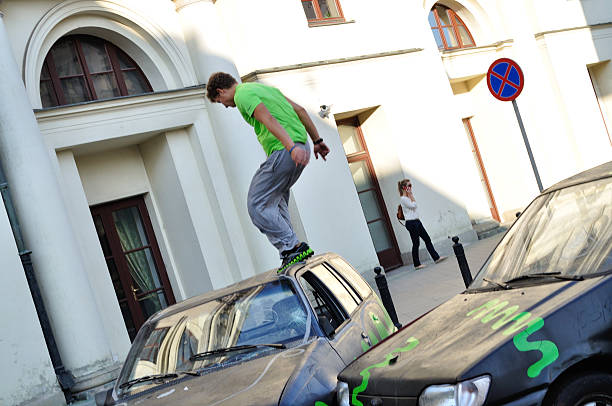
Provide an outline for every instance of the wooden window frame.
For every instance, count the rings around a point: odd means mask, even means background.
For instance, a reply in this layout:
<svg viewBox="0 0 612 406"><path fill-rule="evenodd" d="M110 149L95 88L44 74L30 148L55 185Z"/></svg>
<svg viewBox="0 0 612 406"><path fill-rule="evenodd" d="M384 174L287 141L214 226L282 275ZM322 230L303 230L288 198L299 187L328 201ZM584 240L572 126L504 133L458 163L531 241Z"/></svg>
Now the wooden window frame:
<svg viewBox="0 0 612 406"><path fill-rule="evenodd" d="M402 266L401 259L401 253L392 225L391 219L386 208L384 197L372 162L370 153L361 127L361 123L357 116L339 120L335 123L338 125L347 125L355 127L362 150L345 155L349 164L359 161L364 161L371 176L373 187L357 192L357 194L370 191L374 191L377 200L382 213L381 217L369 221L365 220L367 225L375 222L381 220L386 223L387 228L392 247L390 248L399 261L396 265L386 267L385 270L392 270Z"/></svg>
<svg viewBox="0 0 612 406"><path fill-rule="evenodd" d="M469 29L462 19L457 15L455 11L445 6L438 4L436 4L431 10L436 21L436 26L434 27L430 25L431 30L438 30L443 43L443 48L438 48L442 50L451 50L475 47L476 44L472 35ZM455 47L450 47L447 43L444 33L444 28L448 28L451 29L459 45ZM439 16L436 7L443 7L447 12L451 21L451 25L443 25ZM458 29L461 25L464 27L472 43L468 45L463 44L460 33Z"/></svg>
<svg viewBox="0 0 612 406"><path fill-rule="evenodd" d="M125 299L137 332L146 320L138 303L139 299L143 298L152 293L163 292L167 306L175 304L176 300L166 270L143 196L139 195L110 203L106 203L93 206L90 209L93 216L99 216L102 220L111 253L105 256L105 260L113 259L125 294ZM123 251L119 237L114 227L106 227L115 223L111 214L115 211L136 206L141 217L142 224L148 241L147 245L128 251ZM132 280L126 255L144 249L150 249L161 286L146 292L137 292L132 288Z"/></svg>
<svg viewBox="0 0 612 406"><path fill-rule="evenodd" d="M85 82L85 92L88 99L82 102L105 99L98 99L92 77L102 73L113 73L120 93L118 97L129 96L123 73L129 71L138 71L146 86L146 92L153 92L151 84L138 65L132 58L112 43L101 38L85 35L72 35L60 38L60 40L72 40L80 67L83 74L71 76L73 77L82 76ZM102 42L111 63L111 70L106 72L99 72L95 74L90 73L82 47L81 41L91 39ZM70 76L59 78L52 55L53 46L46 56L44 62L44 67L46 67L50 78L43 81L51 81L55 98L58 102L58 106L47 106L52 107L62 106L67 104L61 84L61 80ZM121 69L118 52L122 52L129 60L134 67L132 68Z"/></svg>
<svg viewBox="0 0 612 406"><path fill-rule="evenodd" d="M471 140L471 143L479 165L481 174L486 186L487 192L489 196L491 206L490 209L492 217L497 221L501 223L501 218L499 212L485 168L479 148L472 127L470 118L465 118L461 121L463 121L465 127Z"/></svg>
<svg viewBox="0 0 612 406"><path fill-rule="evenodd" d="M309 26L314 26L330 24L339 23L345 22L345 18L339 0L326 0L335 2L337 8L339 13L339 17L323 17L319 5L318 0L300 0L304 3L312 3L316 14L316 18L312 19L307 19Z"/></svg>

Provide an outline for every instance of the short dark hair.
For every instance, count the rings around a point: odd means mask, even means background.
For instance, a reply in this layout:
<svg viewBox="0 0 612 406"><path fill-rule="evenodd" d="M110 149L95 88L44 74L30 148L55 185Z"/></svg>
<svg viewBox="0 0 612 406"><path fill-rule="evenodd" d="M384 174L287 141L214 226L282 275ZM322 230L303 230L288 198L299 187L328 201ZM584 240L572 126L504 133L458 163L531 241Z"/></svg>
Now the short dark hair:
<svg viewBox="0 0 612 406"><path fill-rule="evenodd" d="M228 89L238 82L236 80L232 75L224 72L216 72L211 75L207 83L207 87L206 87L208 99L212 102L218 97L218 89Z"/></svg>

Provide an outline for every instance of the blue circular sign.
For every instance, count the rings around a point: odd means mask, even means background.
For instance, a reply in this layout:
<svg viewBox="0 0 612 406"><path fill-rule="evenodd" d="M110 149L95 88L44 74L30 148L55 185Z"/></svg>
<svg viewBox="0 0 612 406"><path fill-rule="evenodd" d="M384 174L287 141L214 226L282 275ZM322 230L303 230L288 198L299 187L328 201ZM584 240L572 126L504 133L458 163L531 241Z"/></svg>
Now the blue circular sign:
<svg viewBox="0 0 612 406"><path fill-rule="evenodd" d="M524 84L524 78L522 70L516 62L508 58L501 58L492 63L487 73L487 84L489 89L493 96L502 101L511 101L517 98L522 91Z"/></svg>

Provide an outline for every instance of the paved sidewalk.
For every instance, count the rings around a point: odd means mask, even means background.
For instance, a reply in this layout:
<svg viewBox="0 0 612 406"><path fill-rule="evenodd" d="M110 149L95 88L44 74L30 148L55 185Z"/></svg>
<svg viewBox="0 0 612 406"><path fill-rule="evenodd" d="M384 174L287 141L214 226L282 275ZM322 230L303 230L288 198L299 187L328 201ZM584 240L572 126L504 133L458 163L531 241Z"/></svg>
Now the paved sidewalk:
<svg viewBox="0 0 612 406"><path fill-rule="evenodd" d="M426 267L416 271L412 265L401 267L391 271L386 275L388 283L400 323L405 324L466 289L454 253L445 260L437 264L433 263L429 257L429 261L423 261ZM464 249L471 273L474 276L488 257L503 235L500 233L485 239L473 242L468 245L464 245Z"/></svg>

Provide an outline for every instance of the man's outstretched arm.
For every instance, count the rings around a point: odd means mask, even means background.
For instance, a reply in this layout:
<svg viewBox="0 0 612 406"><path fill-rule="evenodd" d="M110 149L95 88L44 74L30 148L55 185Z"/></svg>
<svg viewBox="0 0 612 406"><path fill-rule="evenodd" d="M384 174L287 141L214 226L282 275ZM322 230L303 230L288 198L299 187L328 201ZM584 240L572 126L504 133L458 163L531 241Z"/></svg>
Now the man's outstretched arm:
<svg viewBox="0 0 612 406"><path fill-rule="evenodd" d="M315 126L308 114L306 110L300 105L294 102L285 96L287 100L292 106L309 135L313 143L320 138L318 131ZM314 148L315 158L318 159L319 153L324 160L326 160L326 156L330 151L326 144L322 140L318 143L314 143Z"/></svg>
<svg viewBox="0 0 612 406"><path fill-rule="evenodd" d="M288 151L291 151L291 159L298 165L306 165L308 162L308 154L302 148L293 148L294 144L293 141L285 129L271 114L267 108L262 102L255 107L253 113L253 117L267 128L283 145Z"/></svg>

